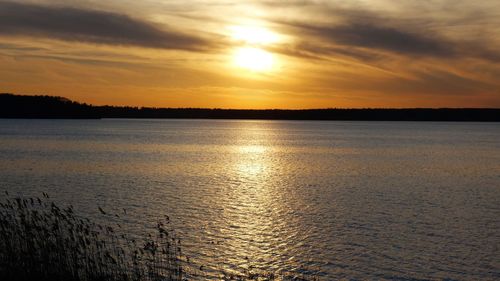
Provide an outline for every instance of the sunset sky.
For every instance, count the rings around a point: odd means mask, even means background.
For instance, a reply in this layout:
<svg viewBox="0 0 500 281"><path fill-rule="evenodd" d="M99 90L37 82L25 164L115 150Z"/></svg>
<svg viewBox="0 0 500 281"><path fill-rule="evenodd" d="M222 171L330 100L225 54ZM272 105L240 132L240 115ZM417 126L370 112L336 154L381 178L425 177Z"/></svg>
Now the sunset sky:
<svg viewBox="0 0 500 281"><path fill-rule="evenodd" d="M0 92L58 95L85 103L165 107L266 108L387 107L500 107L500 0L462 0L343 0L318 1L296 0L285 1L271 0L242 1L230 0L119 0L50 0L0 1Z"/></svg>

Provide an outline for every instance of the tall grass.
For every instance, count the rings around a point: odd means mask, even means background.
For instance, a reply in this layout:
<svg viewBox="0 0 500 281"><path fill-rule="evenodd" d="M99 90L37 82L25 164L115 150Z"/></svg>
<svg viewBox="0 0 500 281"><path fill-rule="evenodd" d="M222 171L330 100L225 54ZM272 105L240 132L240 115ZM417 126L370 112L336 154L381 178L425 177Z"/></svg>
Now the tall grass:
<svg viewBox="0 0 500 281"><path fill-rule="evenodd" d="M72 206L61 208L49 200L49 196L44 193L42 198L10 198L7 192L7 199L0 203L0 280L7 281L178 281L191 279L183 266L188 259L182 257L179 239L174 236L167 226L169 222L167 217L156 224L154 233L145 235L140 239L131 238L120 226L116 227L97 223L89 219L76 215ZM231 274L220 271L220 280L305 280L307 279L290 276L279 276L272 274L259 274L248 272L241 274ZM202 266L199 271L192 275L203 276ZM108 215L105 211L99 208L102 215Z"/></svg>
<svg viewBox="0 0 500 281"><path fill-rule="evenodd" d="M155 235L147 235L141 242L131 238L121 231L117 231L113 227L96 223L86 218L76 216L72 206L63 209L52 203L46 203L48 196L44 194L45 198L7 199L0 206L0 280L25 281L29 280L94 281L166 281L183 279L183 271L180 260L180 252L179 241L169 233L165 227L165 222L158 222Z"/></svg>

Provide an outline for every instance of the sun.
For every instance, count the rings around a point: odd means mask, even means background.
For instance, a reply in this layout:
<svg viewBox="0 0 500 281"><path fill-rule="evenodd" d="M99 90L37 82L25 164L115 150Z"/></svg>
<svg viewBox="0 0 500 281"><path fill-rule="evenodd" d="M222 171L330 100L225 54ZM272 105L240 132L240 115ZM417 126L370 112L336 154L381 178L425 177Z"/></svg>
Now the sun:
<svg viewBox="0 0 500 281"><path fill-rule="evenodd" d="M236 41L243 42L250 45L268 45L273 44L279 41L279 36L275 33L263 27L253 26L233 26L228 28L231 30L231 35L232 39Z"/></svg>
<svg viewBox="0 0 500 281"><path fill-rule="evenodd" d="M233 61L236 66L253 72L269 72L273 70L275 63L275 59L273 54L265 49L265 48L277 43L280 41L279 35L266 28L259 26L232 26L228 28L231 30L231 37L238 47L234 50Z"/></svg>
<svg viewBox="0 0 500 281"><path fill-rule="evenodd" d="M237 49L234 55L234 61L237 66L251 71L258 72L266 72L272 70L273 65L274 61L273 55L269 52L259 48L253 47L243 47L238 49Z"/></svg>

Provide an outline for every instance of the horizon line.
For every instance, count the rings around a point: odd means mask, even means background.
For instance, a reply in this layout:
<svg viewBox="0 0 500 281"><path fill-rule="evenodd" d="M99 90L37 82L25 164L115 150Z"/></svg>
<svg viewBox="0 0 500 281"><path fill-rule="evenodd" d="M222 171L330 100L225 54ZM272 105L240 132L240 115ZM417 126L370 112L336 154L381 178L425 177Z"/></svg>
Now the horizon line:
<svg viewBox="0 0 500 281"><path fill-rule="evenodd" d="M260 108L262 109L254 108L233 108L211 107L157 107L151 106L129 105L114 105L106 104L98 105L90 103L73 100L63 96L44 94L25 94L0 92L0 95L22 96L29 97L47 97L64 99L70 102L96 107L120 107L127 108L148 109L193 110L224 110L247 111L311 111L316 110L320 111L323 110L500 110L500 107L349 107L336 107L314 108L296 108L292 109L280 108Z"/></svg>

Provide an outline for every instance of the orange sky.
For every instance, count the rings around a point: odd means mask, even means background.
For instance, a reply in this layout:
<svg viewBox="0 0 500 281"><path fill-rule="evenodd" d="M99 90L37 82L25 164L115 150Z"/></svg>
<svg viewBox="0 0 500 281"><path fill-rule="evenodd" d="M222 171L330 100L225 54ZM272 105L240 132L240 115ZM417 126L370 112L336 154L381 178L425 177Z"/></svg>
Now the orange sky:
<svg viewBox="0 0 500 281"><path fill-rule="evenodd" d="M160 1L156 0L134 1L57 0L9 1L0 0L0 92L59 95L75 100L100 105L104 104L165 107L269 108L384 107L500 107L500 2L496 0L471 1L455 0L412 1L374 0L339 1L263 0L258 1L210 0Z"/></svg>

